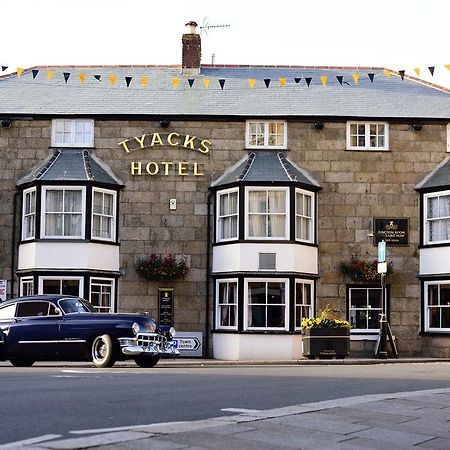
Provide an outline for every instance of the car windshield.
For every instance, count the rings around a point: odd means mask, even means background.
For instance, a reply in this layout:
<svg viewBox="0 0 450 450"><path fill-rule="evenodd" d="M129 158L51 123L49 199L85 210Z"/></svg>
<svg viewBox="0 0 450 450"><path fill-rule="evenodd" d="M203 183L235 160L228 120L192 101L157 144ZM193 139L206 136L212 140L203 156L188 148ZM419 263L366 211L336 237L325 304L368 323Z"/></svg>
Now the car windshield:
<svg viewBox="0 0 450 450"><path fill-rule="evenodd" d="M78 313L95 312L95 309L87 302L81 299L77 298L65 298L58 301L60 307L64 312L65 314L74 313Z"/></svg>

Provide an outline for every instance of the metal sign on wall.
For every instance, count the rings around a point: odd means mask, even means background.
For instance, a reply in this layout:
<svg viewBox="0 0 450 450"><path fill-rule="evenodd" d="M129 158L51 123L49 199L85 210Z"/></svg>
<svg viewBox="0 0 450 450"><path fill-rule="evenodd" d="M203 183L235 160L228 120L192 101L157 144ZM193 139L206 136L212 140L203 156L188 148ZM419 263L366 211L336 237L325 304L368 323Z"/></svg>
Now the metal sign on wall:
<svg viewBox="0 0 450 450"><path fill-rule="evenodd" d="M158 288L158 321L160 325L166 325L173 326L174 320L173 314L174 304L174 288Z"/></svg>
<svg viewBox="0 0 450 450"><path fill-rule="evenodd" d="M388 246L405 246L409 245L409 219L405 218L374 218L374 244L378 245L379 242L384 240Z"/></svg>

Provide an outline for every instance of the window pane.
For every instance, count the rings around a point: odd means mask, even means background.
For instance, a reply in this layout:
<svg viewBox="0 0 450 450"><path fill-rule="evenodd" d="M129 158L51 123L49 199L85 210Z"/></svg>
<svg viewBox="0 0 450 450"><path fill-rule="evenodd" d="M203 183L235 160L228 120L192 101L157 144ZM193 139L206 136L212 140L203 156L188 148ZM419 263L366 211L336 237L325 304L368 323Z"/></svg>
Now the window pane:
<svg viewBox="0 0 450 450"><path fill-rule="evenodd" d="M65 193L64 204L64 208L65 212L81 212L81 207L82 193L81 191L71 190L66 190Z"/></svg>
<svg viewBox="0 0 450 450"><path fill-rule="evenodd" d="M286 209L286 195L284 191L268 191L268 211L272 213L285 213Z"/></svg>
<svg viewBox="0 0 450 450"><path fill-rule="evenodd" d="M253 303L264 304L266 303L266 283L264 282L252 282L248 284L249 296L249 303Z"/></svg>
<svg viewBox="0 0 450 450"><path fill-rule="evenodd" d="M431 305L438 305L439 303L439 285L429 285L428 288L428 304Z"/></svg>
<svg viewBox="0 0 450 450"><path fill-rule="evenodd" d="M46 211L49 212L62 212L63 210L63 191L61 190L47 190L46 193Z"/></svg>
<svg viewBox="0 0 450 450"><path fill-rule="evenodd" d="M252 305L254 306L249 306L249 326L252 327L266 327L266 307L264 306L258 306Z"/></svg>
<svg viewBox="0 0 450 450"><path fill-rule="evenodd" d="M78 296L79 294L79 280L71 280L63 279L62 282L62 290L61 294L68 295Z"/></svg>
<svg viewBox="0 0 450 450"><path fill-rule="evenodd" d="M367 290L365 289L355 289L351 288L350 291L351 308L367 308Z"/></svg>
<svg viewBox="0 0 450 450"><path fill-rule="evenodd" d="M267 227L266 216L264 215L250 215L248 219L249 219L249 237L266 237L267 235Z"/></svg>
<svg viewBox="0 0 450 450"><path fill-rule="evenodd" d="M449 307L445 307L441 309L441 328L450 328L450 309Z"/></svg>
<svg viewBox="0 0 450 450"><path fill-rule="evenodd" d="M284 296L285 292L284 287L284 283L280 283L279 282L275 283L268 283L268 295L267 302L270 304L284 304L285 299Z"/></svg>
<svg viewBox="0 0 450 450"><path fill-rule="evenodd" d="M60 280L59 280L48 279L43 281L43 294L61 294L61 285Z"/></svg>
<svg viewBox="0 0 450 450"><path fill-rule="evenodd" d="M285 307L283 306L268 306L267 309L267 327L284 327L285 323L284 313Z"/></svg>
<svg viewBox="0 0 450 450"><path fill-rule="evenodd" d="M279 238L285 237L286 232L285 231L285 217L283 216L277 216L269 215L268 218L267 227L268 225L267 233L267 237L281 237Z"/></svg>
<svg viewBox="0 0 450 450"><path fill-rule="evenodd" d="M263 213L267 212L267 195L266 191L253 191L249 192L249 212L252 213Z"/></svg>
<svg viewBox="0 0 450 450"><path fill-rule="evenodd" d="M434 307L433 307L429 309L429 326L433 328L440 328L440 308Z"/></svg>
<svg viewBox="0 0 450 450"><path fill-rule="evenodd" d="M381 298L382 290L380 289L369 289L369 306L372 308L381 308Z"/></svg>

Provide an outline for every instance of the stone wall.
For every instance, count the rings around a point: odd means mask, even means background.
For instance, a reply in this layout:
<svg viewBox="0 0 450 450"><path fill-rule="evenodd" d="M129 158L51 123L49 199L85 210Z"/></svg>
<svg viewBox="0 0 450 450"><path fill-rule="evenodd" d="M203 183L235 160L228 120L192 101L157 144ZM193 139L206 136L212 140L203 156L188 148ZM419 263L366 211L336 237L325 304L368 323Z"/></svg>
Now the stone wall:
<svg viewBox="0 0 450 450"><path fill-rule="evenodd" d="M174 121L164 130L158 121L118 121L96 120L95 125L95 153L124 181L125 187L121 193L119 221L121 247L120 266L125 273L119 283L119 311L149 311L157 315L157 287L175 287L175 327L188 331L205 331L206 314L207 214L208 187L212 181L245 155L245 122L220 122ZM288 159L312 173L323 188L318 197L318 229L320 278L317 285L318 309L329 304L344 317L346 308L346 285L352 282L338 271L339 263L350 259L351 255L369 258L376 258L376 248L367 236L371 232L373 217L409 218L409 247L387 247L388 258L393 261L395 272L389 280L391 299L391 325L401 353L413 355L422 353L421 341L418 335L420 319L420 286L417 278L418 268L419 220L418 197L413 186L446 157L446 125L426 124L421 132L413 132L408 124L390 124L390 152L346 151L346 123L325 123L324 130L318 131L309 123L292 121L288 125ZM13 203L16 181L51 153L51 122L43 120L16 120L10 129L0 128L0 209L0 278L10 280ZM183 280L159 283L145 281L139 278L134 269L134 260L150 253L186 255L191 269ZM150 132L170 133L174 131L182 135L193 135L211 142L211 150L206 154L181 147L153 147L126 153L119 144L122 140ZM167 175L130 175L130 163L134 162L198 162L202 177L191 173L181 177L172 167ZM169 210L169 199L177 200L177 210ZM212 304L210 299L210 322L212 315Z"/></svg>

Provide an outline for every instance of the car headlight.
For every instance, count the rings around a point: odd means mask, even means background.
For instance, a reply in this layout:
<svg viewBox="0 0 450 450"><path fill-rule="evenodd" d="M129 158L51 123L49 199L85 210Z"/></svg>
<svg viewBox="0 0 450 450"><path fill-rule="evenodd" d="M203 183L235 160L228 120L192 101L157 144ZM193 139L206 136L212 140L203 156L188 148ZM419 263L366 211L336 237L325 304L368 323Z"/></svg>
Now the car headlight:
<svg viewBox="0 0 450 450"><path fill-rule="evenodd" d="M132 330L135 335L137 335L139 333L140 329L140 325L138 323L134 322L132 325Z"/></svg>
<svg viewBox="0 0 450 450"><path fill-rule="evenodd" d="M174 327L170 327L169 332L169 333L171 337L175 337L176 333L176 331Z"/></svg>

